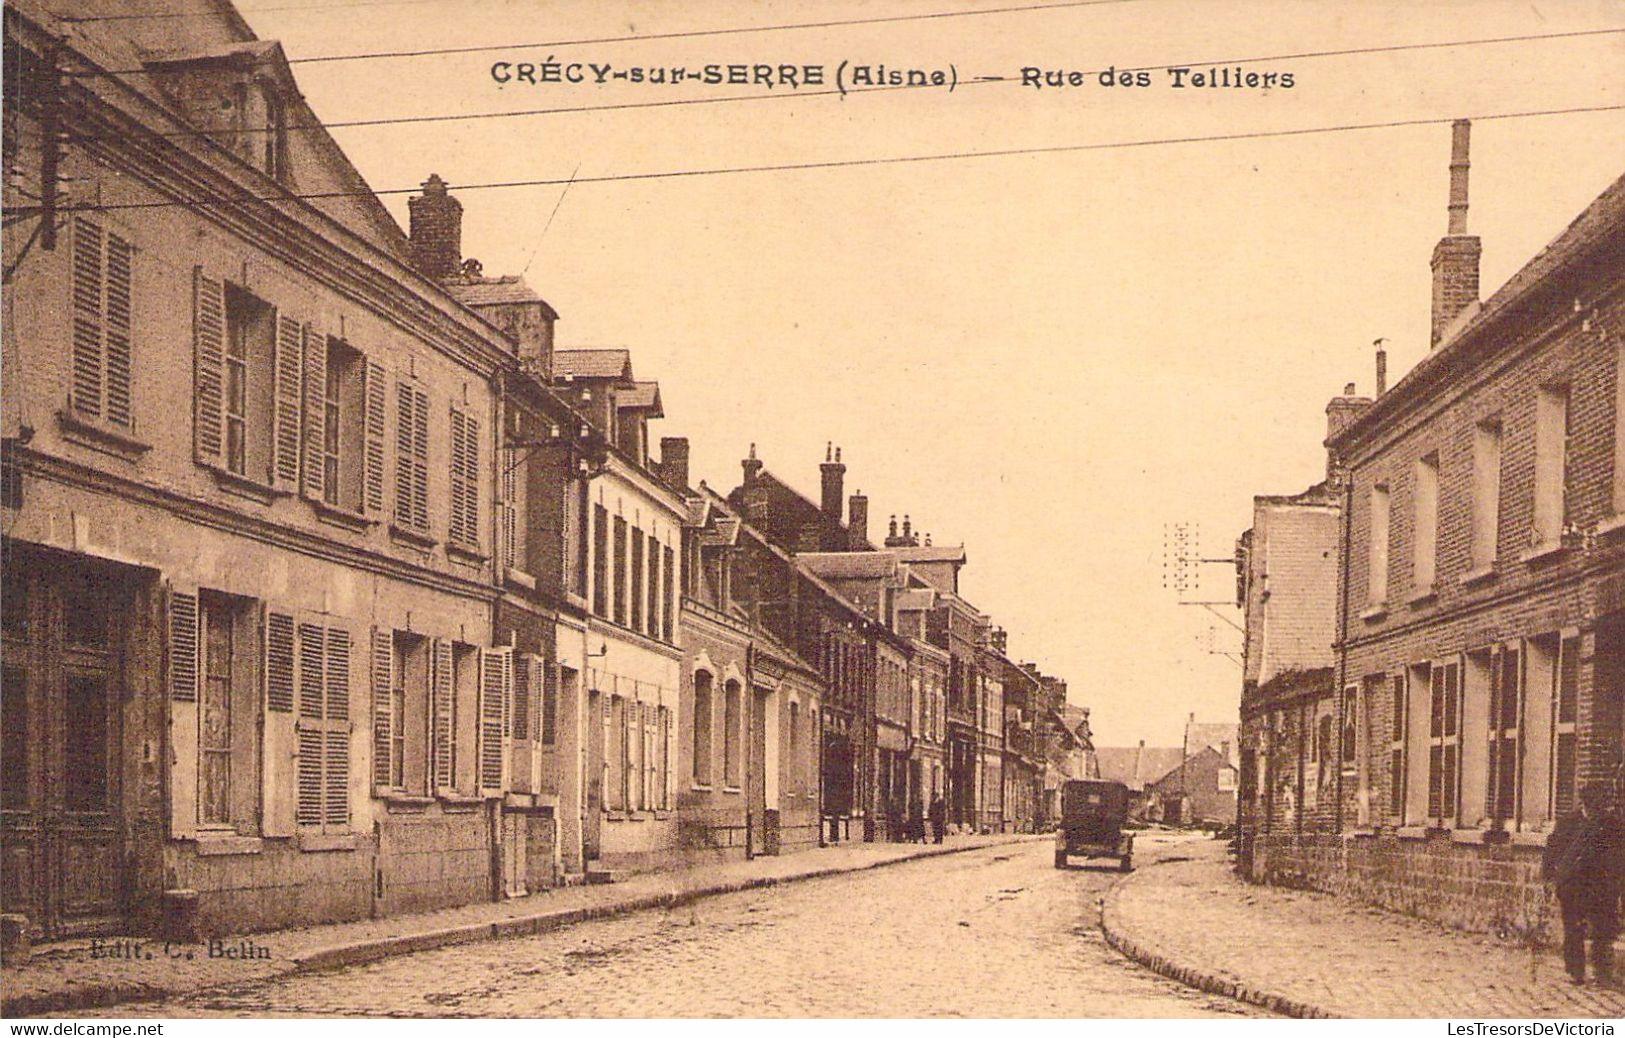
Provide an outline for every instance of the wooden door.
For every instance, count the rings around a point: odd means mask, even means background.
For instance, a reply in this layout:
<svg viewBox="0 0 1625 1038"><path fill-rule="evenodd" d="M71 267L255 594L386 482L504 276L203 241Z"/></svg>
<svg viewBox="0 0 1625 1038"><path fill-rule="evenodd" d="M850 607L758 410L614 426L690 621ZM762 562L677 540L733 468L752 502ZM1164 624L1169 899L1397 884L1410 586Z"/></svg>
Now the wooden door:
<svg viewBox="0 0 1625 1038"><path fill-rule="evenodd" d="M129 607L128 591L110 579L63 564L47 568L7 564L4 595L3 670L0 679L0 725L4 731L0 829L4 874L0 894L5 911L26 913L35 934L44 938L114 931L122 925L127 875L122 854L120 800L121 631L116 621Z"/></svg>

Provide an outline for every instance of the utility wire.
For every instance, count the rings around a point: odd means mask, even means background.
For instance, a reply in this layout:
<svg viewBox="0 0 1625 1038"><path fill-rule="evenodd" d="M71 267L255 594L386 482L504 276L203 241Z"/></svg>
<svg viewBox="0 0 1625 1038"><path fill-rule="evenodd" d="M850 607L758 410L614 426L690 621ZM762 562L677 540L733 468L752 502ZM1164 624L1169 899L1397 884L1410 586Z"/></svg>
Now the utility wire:
<svg viewBox="0 0 1625 1038"><path fill-rule="evenodd" d="M1145 0L1064 0L1064 2L886 16L753 26L741 26L590 38L391 51L342 53L289 58L289 64L342 62L366 60L411 58L527 49L680 39L881 24L1005 14L1026 13L1116 4L1141 3ZM117 76L143 73L149 70L142 68L103 70L68 74L83 76Z"/></svg>
<svg viewBox="0 0 1625 1038"><path fill-rule="evenodd" d="M448 113L290 124L282 128L288 132L533 117L547 115L773 100L787 100L840 95L839 89L785 92L568 106L509 111ZM1163 63L1117 69L1125 72L1152 71L1169 67L1215 66L1368 55L1384 53L1555 40L1569 38L1625 34L1625 27L1567 32L1386 45L1246 57ZM156 131L142 135L168 138L219 137L265 134L265 129L249 129ZM847 89L848 94L934 89L912 85L893 85ZM112 140L129 138L125 133L71 135L70 141ZM1012 82L1016 77L964 79L961 87L997 82ZM1092 76L1103 70L1092 70L1083 74Z"/></svg>
<svg viewBox="0 0 1625 1038"><path fill-rule="evenodd" d="M1194 143L1227 142L1449 124L1460 118L1489 121L1625 111L1625 103L1618 104L1444 117L1432 117L1278 130L1268 130L1134 140L868 158L604 175L583 178L518 180L457 185L458 192L593 183L632 182L752 173L806 171L957 160L1087 152ZM59 206L64 211L112 211L188 207L220 206L351 197L415 194L421 187L404 187L391 189L334 191L225 198L200 198L147 202Z"/></svg>

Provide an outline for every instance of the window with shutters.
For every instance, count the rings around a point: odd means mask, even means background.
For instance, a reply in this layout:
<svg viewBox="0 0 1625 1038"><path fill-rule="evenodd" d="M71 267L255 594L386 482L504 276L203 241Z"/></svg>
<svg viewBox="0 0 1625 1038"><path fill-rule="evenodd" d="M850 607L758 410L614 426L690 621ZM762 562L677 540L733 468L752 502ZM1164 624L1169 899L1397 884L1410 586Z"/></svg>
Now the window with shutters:
<svg viewBox="0 0 1625 1038"><path fill-rule="evenodd" d="M518 470L523 460L523 452L508 447L502 451L499 461L501 468L499 480L500 498L496 506L500 541L498 549L498 563L505 569L523 570L521 563L524 554L521 539L519 487L520 483Z"/></svg>
<svg viewBox="0 0 1625 1038"><path fill-rule="evenodd" d="M1560 644L1555 694L1552 757L1553 765L1552 818L1561 818L1577 811L1577 732L1576 727L1579 689L1581 640L1578 636L1563 637Z"/></svg>
<svg viewBox="0 0 1625 1038"><path fill-rule="evenodd" d="M367 366L361 353L339 339L321 336L307 348L323 350L325 357L324 370L320 372L322 394L310 404L319 419L319 428L307 426L307 434L313 434L314 451L306 451L306 465L320 467L320 499L327 505L357 514L364 512L367 474Z"/></svg>
<svg viewBox="0 0 1625 1038"><path fill-rule="evenodd" d="M1431 825L1446 828L1452 827L1457 817L1461 703L1460 664L1456 661L1432 667L1429 684L1430 714L1428 753L1428 818Z"/></svg>
<svg viewBox="0 0 1625 1038"><path fill-rule="evenodd" d="M514 683L514 654L510 648L484 649L479 653L480 667L477 705L476 758L478 788L484 796L501 795L507 785L508 741L512 733L512 711Z"/></svg>
<svg viewBox="0 0 1625 1038"><path fill-rule="evenodd" d="M428 504L429 403L426 391L411 382L398 382L396 389L396 410L397 418L395 442L396 465L394 523L399 528L425 536L430 532Z"/></svg>
<svg viewBox="0 0 1625 1038"><path fill-rule="evenodd" d="M370 665L373 702L373 721L374 789L417 796L434 794L429 781L429 738L431 670L431 642L422 636L381 628L374 632Z"/></svg>
<svg viewBox="0 0 1625 1038"><path fill-rule="evenodd" d="M576 687L577 673L574 669L563 666L556 668L549 666L544 670L544 683L541 691L540 718L540 735L542 743L549 746L554 745L557 738L557 710L562 688L564 696L573 696Z"/></svg>
<svg viewBox="0 0 1625 1038"><path fill-rule="evenodd" d="M609 810L622 811L627 810L626 767L626 724L627 704L623 697L615 695L610 697L610 707L606 718L605 737L605 760L607 769L605 794L606 806Z"/></svg>
<svg viewBox="0 0 1625 1038"><path fill-rule="evenodd" d="M1389 764L1389 817L1395 825L1404 822L1406 796L1406 739L1408 710L1405 673L1396 671L1391 677L1392 699L1392 715L1390 725Z"/></svg>
<svg viewBox="0 0 1625 1038"><path fill-rule="evenodd" d="M198 828L248 835L257 834L260 808L259 763L261 633L258 606L253 600L204 591L199 594L200 624L198 770ZM265 632L271 652L277 652L274 628ZM281 682L273 680L268 688L271 695L277 695Z"/></svg>
<svg viewBox="0 0 1625 1038"><path fill-rule="evenodd" d="M82 216L73 220L72 283L72 379L69 400L70 410L78 417L103 422L127 432L133 429L132 398L132 269L135 251L127 240Z"/></svg>
<svg viewBox="0 0 1625 1038"><path fill-rule="evenodd" d="M277 398L277 315L274 307L235 284L225 285L224 418L224 467L231 473L267 485L272 479L274 410Z"/></svg>
<svg viewBox="0 0 1625 1038"><path fill-rule="evenodd" d="M1570 442L1570 390L1565 384L1539 388L1537 394L1535 412L1533 494L1530 545L1532 550L1541 551L1560 546L1563 529L1568 519L1567 471Z"/></svg>
<svg viewBox="0 0 1625 1038"><path fill-rule="evenodd" d="M351 820L349 794L350 735L350 672L351 640L349 630L317 622L301 622L298 627L296 743L297 747L297 778L296 819L302 830L322 832L349 832Z"/></svg>
<svg viewBox="0 0 1625 1038"><path fill-rule="evenodd" d="M480 721L479 715L481 650L476 646L458 642L452 646L452 694L449 705L448 729L450 736L448 750L450 757L451 791L461 796L473 796L477 791L480 776L477 755Z"/></svg>
<svg viewBox="0 0 1625 1038"><path fill-rule="evenodd" d="M1486 796L1486 813L1491 822L1503 825L1515 818L1517 794L1520 778L1520 744L1522 681L1522 659L1519 647L1504 647L1491 667L1491 695L1488 738L1489 744Z"/></svg>
<svg viewBox="0 0 1625 1038"><path fill-rule="evenodd" d="M592 563L593 584L592 591L593 612L600 617L608 618L608 566L608 515L604 505L595 505L593 509L593 540Z"/></svg>
<svg viewBox="0 0 1625 1038"><path fill-rule="evenodd" d="M480 543L480 421L462 410L454 408L450 416L450 514L447 540L454 545L478 550Z"/></svg>
<svg viewBox="0 0 1625 1038"><path fill-rule="evenodd" d="M670 710L662 705L657 712L657 728L656 732L658 764L656 803L660 810L670 810L671 773L670 759L671 718Z"/></svg>
<svg viewBox="0 0 1625 1038"><path fill-rule="evenodd" d="M651 534L648 540L648 598L649 602L646 633L652 638L659 638L661 634L664 596L667 592L660 578L661 547Z"/></svg>

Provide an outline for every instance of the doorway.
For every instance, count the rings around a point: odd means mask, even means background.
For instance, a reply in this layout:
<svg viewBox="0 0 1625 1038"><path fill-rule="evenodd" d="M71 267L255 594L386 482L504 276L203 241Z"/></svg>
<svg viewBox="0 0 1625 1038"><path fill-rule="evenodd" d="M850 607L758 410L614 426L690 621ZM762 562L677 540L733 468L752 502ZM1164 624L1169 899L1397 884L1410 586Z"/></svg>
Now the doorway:
<svg viewBox="0 0 1625 1038"><path fill-rule="evenodd" d="M118 931L125 922L129 880L122 849L121 722L125 683L123 669L127 631L118 621L129 616L134 600L130 581L113 570L67 558L46 564L8 550L0 612L0 747L0 845L3 849L0 907L27 915L33 933L43 939Z"/></svg>

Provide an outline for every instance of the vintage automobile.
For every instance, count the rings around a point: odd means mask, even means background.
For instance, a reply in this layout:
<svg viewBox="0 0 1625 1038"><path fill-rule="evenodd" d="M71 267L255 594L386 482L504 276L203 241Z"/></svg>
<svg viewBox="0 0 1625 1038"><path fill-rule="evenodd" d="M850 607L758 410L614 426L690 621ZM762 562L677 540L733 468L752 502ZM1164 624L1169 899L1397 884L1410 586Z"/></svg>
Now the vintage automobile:
<svg viewBox="0 0 1625 1038"><path fill-rule="evenodd" d="M1068 780L1061 787L1061 815L1055 838L1054 862L1056 868L1065 868L1071 856L1090 858L1117 858L1120 871L1126 872L1132 869L1133 835L1122 831L1128 816L1129 790L1123 783L1098 780Z"/></svg>

